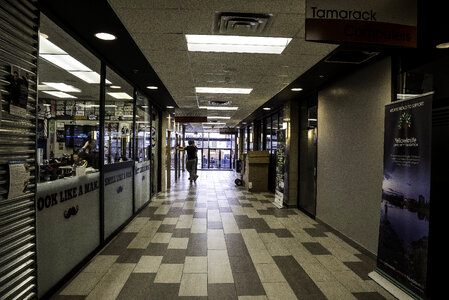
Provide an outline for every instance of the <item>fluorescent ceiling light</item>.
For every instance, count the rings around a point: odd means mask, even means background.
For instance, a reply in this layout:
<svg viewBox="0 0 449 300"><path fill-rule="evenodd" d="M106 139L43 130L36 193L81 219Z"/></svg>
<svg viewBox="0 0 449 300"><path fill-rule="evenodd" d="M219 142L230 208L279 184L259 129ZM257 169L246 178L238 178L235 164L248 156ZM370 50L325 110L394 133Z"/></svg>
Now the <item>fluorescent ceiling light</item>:
<svg viewBox="0 0 449 300"><path fill-rule="evenodd" d="M91 71L88 67L83 64L69 55L67 54L39 54L41 55L39 56L48 61L65 70L70 71Z"/></svg>
<svg viewBox="0 0 449 300"><path fill-rule="evenodd" d="M268 107L264 107L263 110L267 110L268 111L272 109Z"/></svg>
<svg viewBox="0 0 449 300"><path fill-rule="evenodd" d="M81 92L81 90L70 85L65 84L65 83L47 82L41 82L44 84L57 90L64 92Z"/></svg>
<svg viewBox="0 0 449 300"><path fill-rule="evenodd" d="M93 71L69 71L69 73L88 83L95 84L99 84L101 79L99 74ZM110 81L106 79L106 84L111 84L111 82Z"/></svg>
<svg viewBox="0 0 449 300"><path fill-rule="evenodd" d="M292 88L291 91L301 91L304 89L300 88Z"/></svg>
<svg viewBox="0 0 449 300"><path fill-rule="evenodd" d="M224 116L207 116L208 119L229 119L232 117Z"/></svg>
<svg viewBox="0 0 449 300"><path fill-rule="evenodd" d="M170 109L174 108L174 106L166 106L166 108Z"/></svg>
<svg viewBox="0 0 449 300"><path fill-rule="evenodd" d="M81 107L91 108L92 107L100 107L100 105L96 104L80 104ZM105 105L105 107L111 107L115 108L118 106L116 105Z"/></svg>
<svg viewBox="0 0 449 300"><path fill-rule="evenodd" d="M188 51L213 52L247 53L281 54L292 39L291 38L271 37L241 36L217 35L186 35Z"/></svg>
<svg viewBox="0 0 449 300"><path fill-rule="evenodd" d="M39 54L67 54L66 52L57 46L41 35L39 35Z"/></svg>
<svg viewBox="0 0 449 300"><path fill-rule="evenodd" d="M317 119L316 119L310 118L312 119L308 119L308 121L317 121Z"/></svg>
<svg viewBox="0 0 449 300"><path fill-rule="evenodd" d="M209 122L205 123L201 123L204 125L226 125L226 123L218 122Z"/></svg>
<svg viewBox="0 0 449 300"><path fill-rule="evenodd" d="M156 86L147 86L147 89L156 90L159 88Z"/></svg>
<svg viewBox="0 0 449 300"><path fill-rule="evenodd" d="M61 98L71 98L69 99L78 98L74 96L63 92L57 91L43 91L43 92L56 97Z"/></svg>
<svg viewBox="0 0 449 300"><path fill-rule="evenodd" d="M112 85L110 86L109 87L109 88L116 89L120 89L121 87L122 86Z"/></svg>
<svg viewBox="0 0 449 300"><path fill-rule="evenodd" d="M238 110L238 107L224 106L199 106L200 109L215 110Z"/></svg>
<svg viewBox="0 0 449 300"><path fill-rule="evenodd" d="M416 97L422 95L420 94L397 94L397 99L398 99L402 100L411 98Z"/></svg>
<svg viewBox="0 0 449 300"><path fill-rule="evenodd" d="M209 87L196 87L195 90L198 93L215 93L234 94L247 94L251 93L252 89L253 88L227 88Z"/></svg>
<svg viewBox="0 0 449 300"><path fill-rule="evenodd" d="M109 33L99 32L101 33L96 33L95 35L98 39L105 40L115 40L116 38L116 36Z"/></svg>
<svg viewBox="0 0 449 300"><path fill-rule="evenodd" d="M107 94L111 96L116 99L131 99L129 100L134 99L126 93L122 92L108 92Z"/></svg>
<svg viewBox="0 0 449 300"><path fill-rule="evenodd" d="M445 49L449 48L449 42L444 42L446 43L441 43L437 45L436 46L437 49Z"/></svg>

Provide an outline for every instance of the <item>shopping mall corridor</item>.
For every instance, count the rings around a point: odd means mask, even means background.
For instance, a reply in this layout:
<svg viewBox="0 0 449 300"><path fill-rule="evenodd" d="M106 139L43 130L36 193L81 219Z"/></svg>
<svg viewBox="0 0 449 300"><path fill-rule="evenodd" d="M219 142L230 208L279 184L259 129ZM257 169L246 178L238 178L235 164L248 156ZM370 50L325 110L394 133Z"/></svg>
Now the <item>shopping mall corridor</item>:
<svg viewBox="0 0 449 300"><path fill-rule="evenodd" d="M170 191L158 194L146 208L70 281L52 298L57 299L235 299L243 300L258 299L340 299L395 299L368 277L368 273L374 270L375 262L343 241L324 227L296 209L279 209L274 207L270 201L275 196L270 193L252 193L234 184L235 173L230 171L200 171L197 182L191 184L184 173Z"/></svg>

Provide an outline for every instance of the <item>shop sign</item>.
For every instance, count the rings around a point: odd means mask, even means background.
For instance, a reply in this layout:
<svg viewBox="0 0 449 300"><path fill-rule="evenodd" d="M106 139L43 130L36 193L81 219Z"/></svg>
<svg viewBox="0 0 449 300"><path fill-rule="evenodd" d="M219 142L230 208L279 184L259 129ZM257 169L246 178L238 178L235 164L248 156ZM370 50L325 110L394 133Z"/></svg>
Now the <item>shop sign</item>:
<svg viewBox="0 0 449 300"><path fill-rule="evenodd" d="M343 1L323 0L306 0L306 7L305 34L305 41L312 41L334 43L363 43L394 46L409 47L417 48L417 0L399 0L395 1L387 0L372 1L368 0L347 0Z"/></svg>

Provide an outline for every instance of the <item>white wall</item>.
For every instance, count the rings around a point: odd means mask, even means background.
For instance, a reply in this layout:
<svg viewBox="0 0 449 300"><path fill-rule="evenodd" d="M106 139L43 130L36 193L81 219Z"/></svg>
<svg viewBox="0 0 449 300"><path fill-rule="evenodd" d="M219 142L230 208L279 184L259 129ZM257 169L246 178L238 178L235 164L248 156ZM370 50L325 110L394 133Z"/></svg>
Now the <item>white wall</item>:
<svg viewBox="0 0 449 300"><path fill-rule="evenodd" d="M377 254L382 179L383 173L384 105L390 102L391 94L391 60L388 58L367 67L340 80L319 93L318 98L318 166L317 189L317 218L351 239L372 253Z"/></svg>

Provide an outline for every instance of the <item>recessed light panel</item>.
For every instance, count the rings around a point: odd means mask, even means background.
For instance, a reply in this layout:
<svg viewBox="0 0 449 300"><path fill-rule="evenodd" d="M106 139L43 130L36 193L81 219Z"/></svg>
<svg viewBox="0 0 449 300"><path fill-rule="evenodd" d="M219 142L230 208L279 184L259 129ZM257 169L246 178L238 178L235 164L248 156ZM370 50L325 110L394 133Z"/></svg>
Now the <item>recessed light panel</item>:
<svg viewBox="0 0 449 300"><path fill-rule="evenodd" d="M238 107L222 106L199 106L200 109L215 110L238 110Z"/></svg>
<svg viewBox="0 0 449 300"><path fill-rule="evenodd" d="M234 94L247 94L251 93L252 89L253 88L227 88L209 87L196 87L195 90L198 93L215 93Z"/></svg>
<svg viewBox="0 0 449 300"><path fill-rule="evenodd" d="M291 40L291 38L271 37L241 36L219 35L186 35L188 51L213 52L247 53L277 54L281 54Z"/></svg>
<svg viewBox="0 0 449 300"><path fill-rule="evenodd" d="M126 93L122 92L108 92L107 94L111 96L116 99L124 99L129 100L134 99L131 96Z"/></svg>
<svg viewBox="0 0 449 300"><path fill-rule="evenodd" d="M95 35L98 39L105 40L115 40L116 38L116 36L109 33L106 33L102 32L100 33L96 33Z"/></svg>
<svg viewBox="0 0 449 300"><path fill-rule="evenodd" d="M208 119L229 119L232 117L226 116L207 116Z"/></svg>
<svg viewBox="0 0 449 300"><path fill-rule="evenodd" d="M300 88L292 88L291 91L301 91L304 89Z"/></svg>
<svg viewBox="0 0 449 300"><path fill-rule="evenodd" d="M42 82L43 84L59 91L66 92L81 92L81 90L70 85L65 84L65 83L47 82Z"/></svg>
<svg viewBox="0 0 449 300"><path fill-rule="evenodd" d="M147 86L147 89L153 90L157 90L159 88L156 86Z"/></svg>
<svg viewBox="0 0 449 300"><path fill-rule="evenodd" d="M57 91L41 91L48 94L59 98L64 98L71 99L78 98L74 96L63 92Z"/></svg>

